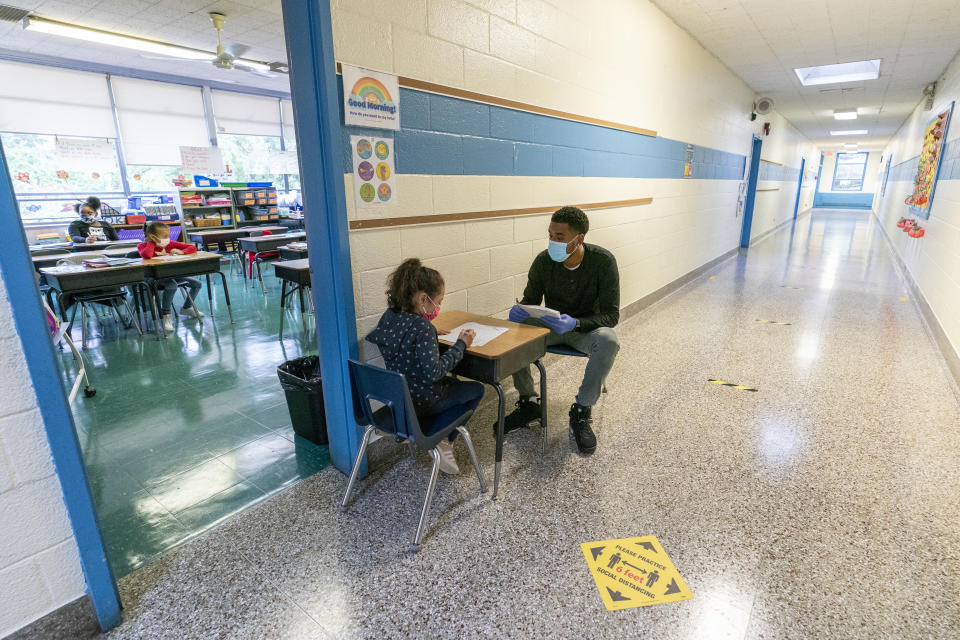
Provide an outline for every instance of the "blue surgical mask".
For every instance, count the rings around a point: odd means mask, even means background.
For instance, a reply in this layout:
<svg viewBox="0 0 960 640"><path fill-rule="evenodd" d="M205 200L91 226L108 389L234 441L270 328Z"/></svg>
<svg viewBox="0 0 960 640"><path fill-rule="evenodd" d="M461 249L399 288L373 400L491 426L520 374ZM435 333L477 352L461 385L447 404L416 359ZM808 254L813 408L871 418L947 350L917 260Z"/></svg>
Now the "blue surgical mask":
<svg viewBox="0 0 960 640"><path fill-rule="evenodd" d="M549 241L548 249L548 253L551 259L557 262L564 262L571 254L567 252L567 243L553 241Z"/></svg>

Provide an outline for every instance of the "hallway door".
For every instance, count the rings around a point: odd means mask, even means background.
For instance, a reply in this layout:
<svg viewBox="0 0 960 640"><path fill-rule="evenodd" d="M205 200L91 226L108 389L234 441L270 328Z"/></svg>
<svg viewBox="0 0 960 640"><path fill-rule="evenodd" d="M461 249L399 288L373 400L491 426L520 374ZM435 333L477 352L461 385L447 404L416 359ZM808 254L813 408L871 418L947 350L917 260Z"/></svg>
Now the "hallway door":
<svg viewBox="0 0 960 640"><path fill-rule="evenodd" d="M798 212L799 199L800 199L803 182L805 162L805 158L801 158L800 173L798 180L797 187L797 191L794 210L793 214L793 218L796 219Z"/></svg>
<svg viewBox="0 0 960 640"><path fill-rule="evenodd" d="M750 239L756 191L759 172L759 166L762 144L762 138L758 136L754 135L752 145L744 208L744 215L743 219L740 243L740 248L748 248L750 243Z"/></svg>

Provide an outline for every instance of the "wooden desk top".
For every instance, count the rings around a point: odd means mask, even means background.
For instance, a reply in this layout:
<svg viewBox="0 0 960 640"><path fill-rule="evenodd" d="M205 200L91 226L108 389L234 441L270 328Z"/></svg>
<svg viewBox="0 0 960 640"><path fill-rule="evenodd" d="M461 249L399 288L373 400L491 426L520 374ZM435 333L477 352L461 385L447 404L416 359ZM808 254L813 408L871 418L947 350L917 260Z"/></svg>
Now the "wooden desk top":
<svg viewBox="0 0 960 640"><path fill-rule="evenodd" d="M218 234L237 234L238 236L247 236L251 230L268 230L272 232L282 231L286 231L290 228L281 226L260 226L252 225L247 227L237 228L216 228L200 230L193 230L187 231L188 236L204 236Z"/></svg>
<svg viewBox="0 0 960 640"><path fill-rule="evenodd" d="M274 268L278 267L294 270L309 270L309 260L305 258L303 259L281 261L277 261L273 262ZM451 326L457 326L456 324Z"/></svg>
<svg viewBox="0 0 960 640"><path fill-rule="evenodd" d="M508 331L481 347L467 349L467 353L479 357L489 359L496 359L532 341L542 337L549 333L549 329L520 324L462 311L447 311L440 314L433 322L434 326L439 330L449 330L469 321L491 326L507 327Z"/></svg>
<svg viewBox="0 0 960 640"><path fill-rule="evenodd" d="M282 234L277 234L251 237L247 237L242 239L244 243L265 243L279 240L284 242L289 241L294 241L302 239L306 237L306 233L301 231Z"/></svg>
<svg viewBox="0 0 960 640"><path fill-rule="evenodd" d="M99 255L104 255L108 257L124 257L132 251L136 251L136 247L126 247L122 248L116 248L103 250L92 253L89 258L84 259L91 259ZM65 251L57 254L39 255L30 256L34 264L50 262L51 264L55 264L59 260L75 254Z"/></svg>
<svg viewBox="0 0 960 640"><path fill-rule="evenodd" d="M141 263L145 266L155 266L187 263L200 260L219 259L221 258L220 254L206 251L198 251L195 253L176 257L172 259L155 258L151 259L143 259Z"/></svg>
<svg viewBox="0 0 960 640"><path fill-rule="evenodd" d="M40 268L40 272L46 275L59 277L83 274L107 273L125 270L135 269L143 271L144 267L144 261L138 259L138 261L123 265L102 267L91 267L81 264L75 264Z"/></svg>

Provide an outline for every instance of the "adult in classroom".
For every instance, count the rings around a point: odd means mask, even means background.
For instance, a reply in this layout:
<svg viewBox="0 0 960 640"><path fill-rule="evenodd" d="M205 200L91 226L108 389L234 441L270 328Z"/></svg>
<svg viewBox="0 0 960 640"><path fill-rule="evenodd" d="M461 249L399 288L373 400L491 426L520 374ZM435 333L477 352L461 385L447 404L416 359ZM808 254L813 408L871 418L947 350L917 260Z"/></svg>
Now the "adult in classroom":
<svg viewBox="0 0 960 640"><path fill-rule="evenodd" d="M570 425L580 452L588 455L596 450L596 438L591 426L591 410L598 400L604 383L619 350L619 340L613 328L618 324L620 295L618 269L615 257L607 249L583 242L590 227L588 217L580 208L568 206L556 211L551 217L548 249L536 255L528 274L528 280L521 302L509 311L510 321L547 327L551 331L546 338L546 345L566 344L589 356L582 384L569 412ZM541 410L530 370L528 366L515 374L512 379L520 397L514 411L505 418L505 433L540 420ZM520 305L541 305L560 313L559 317L532 318Z"/></svg>
<svg viewBox="0 0 960 640"><path fill-rule="evenodd" d="M111 241L119 239L117 232L109 223L102 219L101 208L109 205L102 205L100 199L94 196L90 196L84 202L74 205L74 209L81 216L70 224L68 232L71 238L76 242L78 238L84 238L86 243L91 243L99 241Z"/></svg>

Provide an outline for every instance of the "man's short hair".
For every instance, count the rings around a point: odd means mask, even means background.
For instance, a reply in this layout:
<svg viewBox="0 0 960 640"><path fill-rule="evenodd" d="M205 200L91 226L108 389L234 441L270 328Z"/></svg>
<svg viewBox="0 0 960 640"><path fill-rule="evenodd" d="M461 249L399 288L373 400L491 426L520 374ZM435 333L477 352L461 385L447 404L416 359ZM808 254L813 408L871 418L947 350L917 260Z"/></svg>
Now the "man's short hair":
<svg viewBox="0 0 960 640"><path fill-rule="evenodd" d="M586 234L589 229L589 221L587 216L581 209L571 206L565 206L553 213L551 220L554 223L564 223L579 234Z"/></svg>

